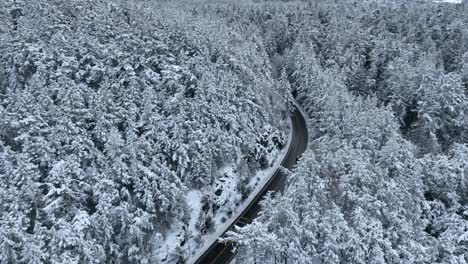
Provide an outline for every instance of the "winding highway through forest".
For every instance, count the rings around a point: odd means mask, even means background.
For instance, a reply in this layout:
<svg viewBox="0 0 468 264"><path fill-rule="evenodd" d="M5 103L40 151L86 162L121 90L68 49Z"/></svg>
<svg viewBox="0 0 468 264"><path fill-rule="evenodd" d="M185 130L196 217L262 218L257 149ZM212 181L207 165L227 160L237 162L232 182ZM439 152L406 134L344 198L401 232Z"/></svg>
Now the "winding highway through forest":
<svg viewBox="0 0 468 264"><path fill-rule="evenodd" d="M297 107L290 117L292 122L292 136L288 151L280 165L291 170L298 159L306 149L308 140L308 134L306 122L303 112L299 110L299 107ZM261 210L260 202L267 192L272 191L282 191L285 186L285 175L278 167L270 179L252 201L227 229L223 232L222 236L224 236L226 232L234 229L234 226L244 226L252 222L258 215ZM234 258L236 254L233 250L234 246L231 242L227 243L223 243L216 240L212 244L195 262L195 264L223 264L228 263Z"/></svg>

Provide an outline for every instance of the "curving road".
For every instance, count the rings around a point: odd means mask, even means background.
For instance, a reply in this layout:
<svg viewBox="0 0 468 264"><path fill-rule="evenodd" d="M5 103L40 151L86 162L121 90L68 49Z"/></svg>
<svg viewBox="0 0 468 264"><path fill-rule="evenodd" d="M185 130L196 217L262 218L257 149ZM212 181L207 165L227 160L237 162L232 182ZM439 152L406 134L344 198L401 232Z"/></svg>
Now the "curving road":
<svg viewBox="0 0 468 264"><path fill-rule="evenodd" d="M292 128L292 139L287 153L281 165L289 169L292 169L298 159L306 149L308 140L308 135L306 123L303 113L298 108L291 114ZM228 231L233 229L234 226L244 226L252 222L258 215L261 209L259 203L267 192L272 191L282 191L285 186L285 176L280 169L277 169L274 174L258 194L252 201L252 202L229 227L225 231L222 236ZM205 253L194 262L197 264L220 264L229 263L234 257L236 253L233 250L233 243L228 243L224 244L216 240L208 249Z"/></svg>

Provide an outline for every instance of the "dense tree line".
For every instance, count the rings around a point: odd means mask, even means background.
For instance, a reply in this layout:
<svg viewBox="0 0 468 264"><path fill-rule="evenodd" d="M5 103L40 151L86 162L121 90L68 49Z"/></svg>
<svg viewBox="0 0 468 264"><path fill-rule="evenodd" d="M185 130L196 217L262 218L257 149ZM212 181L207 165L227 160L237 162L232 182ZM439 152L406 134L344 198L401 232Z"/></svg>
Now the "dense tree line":
<svg viewBox="0 0 468 264"><path fill-rule="evenodd" d="M185 198L188 189L201 190L205 198L205 209L199 220L199 230L204 229L213 213L215 190L211 187L220 176L218 170L223 166L234 164L248 177L265 164L265 149L284 144L285 118L286 109L282 101L284 91L278 90L269 76L268 58L258 39L230 28L226 23L198 15L180 5L169 3L151 3L143 1L79 0L66 1L44 0L32 1L9 0L0 2L0 263L142 263L175 262L185 254L181 245L175 244L162 256L156 253L174 224L187 225L190 215ZM277 134L275 143L261 138L266 135ZM189 234L181 233L182 238L188 239Z"/></svg>

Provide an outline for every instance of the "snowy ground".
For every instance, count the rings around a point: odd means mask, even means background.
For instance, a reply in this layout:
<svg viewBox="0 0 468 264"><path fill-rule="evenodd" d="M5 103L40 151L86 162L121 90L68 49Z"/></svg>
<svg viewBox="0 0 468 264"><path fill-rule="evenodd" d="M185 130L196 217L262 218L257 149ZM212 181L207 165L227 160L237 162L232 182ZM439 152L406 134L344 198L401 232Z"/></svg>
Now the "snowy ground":
<svg viewBox="0 0 468 264"><path fill-rule="evenodd" d="M202 195L201 191L197 190L193 190L189 192L188 191L186 198L188 205L189 203L191 213L190 218L190 220L188 228L189 233L193 233L192 234L197 232L196 227L197 220L202 208L201 209Z"/></svg>

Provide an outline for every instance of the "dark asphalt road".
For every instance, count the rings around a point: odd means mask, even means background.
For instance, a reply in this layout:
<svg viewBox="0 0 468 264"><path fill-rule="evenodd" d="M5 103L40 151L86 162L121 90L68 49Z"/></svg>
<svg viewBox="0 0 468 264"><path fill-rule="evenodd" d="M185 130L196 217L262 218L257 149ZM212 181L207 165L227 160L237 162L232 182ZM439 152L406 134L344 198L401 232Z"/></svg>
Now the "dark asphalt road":
<svg viewBox="0 0 468 264"><path fill-rule="evenodd" d="M291 170L296 163L297 159L306 150L308 139L308 133L305 118L297 108L291 116L292 124L292 137L290 146L286 155L281 165ZM234 225L243 226L252 222L258 215L261 209L259 203L267 192L272 191L282 191L285 186L285 175L278 169L270 180L266 184L252 202L223 234L222 237L228 231L233 229ZM235 252L232 252L233 247L232 243L224 244L216 240L209 248L195 263L198 264L220 264L229 263L235 255Z"/></svg>

